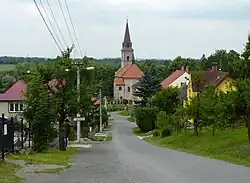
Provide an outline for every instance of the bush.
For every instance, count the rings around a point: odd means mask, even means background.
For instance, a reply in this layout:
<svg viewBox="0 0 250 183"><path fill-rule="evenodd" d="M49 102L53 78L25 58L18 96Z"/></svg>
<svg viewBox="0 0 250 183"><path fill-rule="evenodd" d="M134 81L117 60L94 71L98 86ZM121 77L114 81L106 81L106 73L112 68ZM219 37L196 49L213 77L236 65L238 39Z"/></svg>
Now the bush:
<svg viewBox="0 0 250 183"><path fill-rule="evenodd" d="M160 130L156 129L153 131L153 136L160 136L161 132L160 134Z"/></svg>
<svg viewBox="0 0 250 183"><path fill-rule="evenodd" d="M161 135L162 137L166 137L171 136L172 132L172 128L171 128L167 126L168 127L164 127L161 131Z"/></svg>
<svg viewBox="0 0 250 183"><path fill-rule="evenodd" d="M135 112L136 122L138 127L140 128L141 132L148 132L154 130L156 125L155 126L156 120L156 110L154 108L146 107L140 107L135 110Z"/></svg>
<svg viewBox="0 0 250 183"><path fill-rule="evenodd" d="M111 104L107 106L107 111L112 112L119 111L123 111L125 107L125 105L123 104Z"/></svg>

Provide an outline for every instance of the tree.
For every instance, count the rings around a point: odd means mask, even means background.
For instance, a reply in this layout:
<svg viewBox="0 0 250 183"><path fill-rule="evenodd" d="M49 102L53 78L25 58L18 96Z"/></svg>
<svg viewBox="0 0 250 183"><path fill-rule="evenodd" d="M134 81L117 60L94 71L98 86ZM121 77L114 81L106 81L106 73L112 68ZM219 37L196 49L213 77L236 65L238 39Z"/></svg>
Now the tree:
<svg viewBox="0 0 250 183"><path fill-rule="evenodd" d="M151 69L147 69L145 73L143 74L145 74L139 81L135 86L134 96L141 98L141 105L145 107L150 97L152 97L156 92L160 90L161 86L160 82L156 76L155 75L156 70L149 68Z"/></svg>
<svg viewBox="0 0 250 183"><path fill-rule="evenodd" d="M174 114L177 108L180 103L179 92L180 92L178 88L176 87L168 87L159 91L150 99L149 104L157 108L158 108L159 111L165 111L167 115L169 115Z"/></svg>
<svg viewBox="0 0 250 183"><path fill-rule="evenodd" d="M197 94L192 100L192 102L188 105L187 110L190 117L194 118L194 124L193 122L194 128L194 135L197 136L198 136L198 128L200 124L201 108L200 110L201 103L200 98L200 94L204 86L203 74L205 74L201 71L194 71L196 72L192 72L192 84L193 92L194 90Z"/></svg>
<svg viewBox="0 0 250 183"><path fill-rule="evenodd" d="M53 65L49 64L39 64L36 72L34 72L32 76L28 78L28 91L26 95L26 99L25 102L27 107L24 112L24 116L27 121L31 124L32 139L33 145L33 150L39 152L46 150L48 148L48 144L53 141L57 134L56 133L55 127L57 116L56 111L54 107L54 98L50 96L49 89L46 84L50 79L51 81L51 76L54 70ZM51 65L53 67L47 67Z"/></svg>

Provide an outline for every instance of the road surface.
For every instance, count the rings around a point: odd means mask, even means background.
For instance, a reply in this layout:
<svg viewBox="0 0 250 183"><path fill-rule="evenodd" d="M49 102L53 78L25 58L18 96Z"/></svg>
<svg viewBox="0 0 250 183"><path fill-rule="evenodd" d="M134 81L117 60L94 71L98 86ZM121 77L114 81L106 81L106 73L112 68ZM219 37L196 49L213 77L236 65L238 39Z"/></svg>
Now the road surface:
<svg viewBox="0 0 250 183"><path fill-rule="evenodd" d="M113 113L112 115L114 119L113 132L113 139L111 143L107 144L94 144L92 148L88 150L80 150L78 156L74 159L75 165L69 170L58 175L39 175L41 179L35 183L45 182L56 183L250 183L250 168L231 164L226 162L197 156L154 146L149 144L133 135L131 129L135 125L127 121L125 117L118 116L117 114Z"/></svg>

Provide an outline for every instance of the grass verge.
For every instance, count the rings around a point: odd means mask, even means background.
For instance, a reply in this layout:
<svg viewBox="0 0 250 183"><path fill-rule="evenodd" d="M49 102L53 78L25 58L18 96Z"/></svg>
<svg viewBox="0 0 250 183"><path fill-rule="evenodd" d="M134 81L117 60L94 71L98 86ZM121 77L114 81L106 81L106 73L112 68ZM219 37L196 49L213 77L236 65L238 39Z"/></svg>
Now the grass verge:
<svg viewBox="0 0 250 183"><path fill-rule="evenodd" d="M118 113L118 114L122 116L129 116L130 114L128 113L130 112L125 110Z"/></svg>
<svg viewBox="0 0 250 183"><path fill-rule="evenodd" d="M247 166L250 166L250 147L247 136L247 132L246 128L240 128L233 130L229 129L224 131L219 131L213 136L211 131L205 131L200 133L198 137L193 135L193 130L187 132L186 137L184 134L174 135L167 137L163 138L159 137L151 137L144 140L150 143L159 146L167 147L173 149L187 152L212 158L224 160L232 163L239 164Z"/></svg>
<svg viewBox="0 0 250 183"><path fill-rule="evenodd" d="M147 136L152 134L152 132L146 132L148 133L141 132L139 128L137 127L133 127L135 128L132 128L133 133L138 136Z"/></svg>
<svg viewBox="0 0 250 183"><path fill-rule="evenodd" d="M23 160L30 164L45 164L62 165L68 167L70 167L70 158L76 155L76 149L78 148L68 148L67 151L60 151L57 149L51 149L46 152L33 154L34 155L9 155L8 158L18 160Z"/></svg>
<svg viewBox="0 0 250 183"><path fill-rule="evenodd" d="M135 122L135 118L133 117L129 117L126 119L130 122Z"/></svg>
<svg viewBox="0 0 250 183"><path fill-rule="evenodd" d="M106 141L111 141L112 140L112 136L113 135L109 134L106 139Z"/></svg>
<svg viewBox="0 0 250 183"><path fill-rule="evenodd" d="M22 179L16 176L15 177L15 173L21 168L18 166L10 163L4 162L0 162L0 182L7 183L18 183L22 181Z"/></svg>

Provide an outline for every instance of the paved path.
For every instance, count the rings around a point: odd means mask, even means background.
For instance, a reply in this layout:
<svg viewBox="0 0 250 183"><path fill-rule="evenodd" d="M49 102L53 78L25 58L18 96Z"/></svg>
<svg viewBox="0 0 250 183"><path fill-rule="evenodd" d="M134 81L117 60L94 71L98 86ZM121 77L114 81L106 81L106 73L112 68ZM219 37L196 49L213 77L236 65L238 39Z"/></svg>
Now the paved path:
<svg viewBox="0 0 250 183"><path fill-rule="evenodd" d="M37 180L33 183L43 183L47 182L52 183L250 183L250 168L235 165L221 161L205 158L154 146L147 143L133 135L131 131L133 124L125 120L127 119L112 113L114 119L113 132L113 141L109 144L94 144L92 148L88 150L80 150L79 155L74 161L76 164L69 170L58 175L39 175L40 181Z"/></svg>

